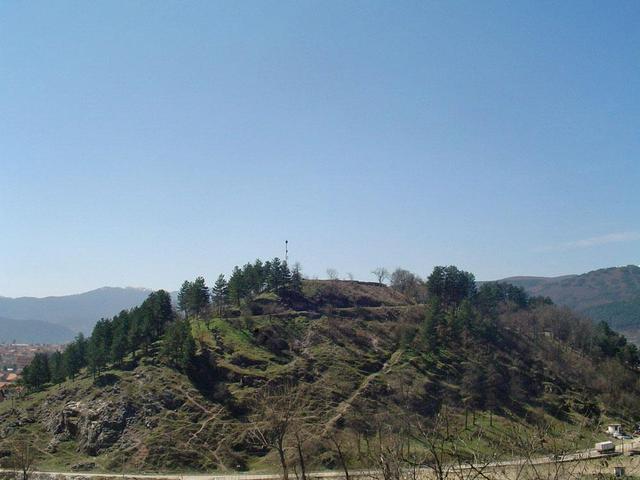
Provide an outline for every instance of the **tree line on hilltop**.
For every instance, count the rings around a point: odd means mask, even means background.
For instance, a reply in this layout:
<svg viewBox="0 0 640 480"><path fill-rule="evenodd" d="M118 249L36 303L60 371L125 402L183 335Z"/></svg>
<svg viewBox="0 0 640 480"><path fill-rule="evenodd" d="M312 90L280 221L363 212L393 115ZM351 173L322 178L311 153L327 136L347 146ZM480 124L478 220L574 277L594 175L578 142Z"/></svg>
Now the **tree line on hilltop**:
<svg viewBox="0 0 640 480"><path fill-rule="evenodd" d="M147 354L151 345L160 339L164 340L161 352L166 362L179 368L186 368L195 352L195 344L188 321L180 318L175 314L169 293L162 289L151 293L141 305L128 310L124 310L110 319L101 319L95 325L91 334L87 339L81 332L62 352L58 351L51 354L38 353L23 372L23 382L29 388L38 389L47 383L57 384L69 379L73 380L84 367L95 377L100 376L108 364L121 367L126 356L131 354L134 359L139 355Z"/></svg>
<svg viewBox="0 0 640 480"><path fill-rule="evenodd" d="M258 258L254 263L247 263L243 267L235 266L228 280L221 273L217 278L212 288L208 289L204 277L199 277L192 281L185 281L180 288L178 295L178 308L186 316L203 314L212 305L220 316L227 306L239 307L243 302L262 293L269 292L275 293L284 299L302 294L302 274L297 264L291 270L287 263L277 258L264 262Z"/></svg>
<svg viewBox="0 0 640 480"><path fill-rule="evenodd" d="M167 364L183 370L188 368L195 353L195 343L189 321L189 317L209 314L212 307L221 316L229 305L239 306L241 302L261 293L272 292L284 297L302 294L302 276L298 264L291 269L286 263L277 258L264 262L260 260L233 269L228 281L221 273L210 290L203 276L183 283L178 294L178 309L182 316L174 310L169 293L163 290L153 292L140 306L121 312L110 319L102 319L97 322L88 338L80 334L60 352L49 353L38 353L23 372L23 382L28 388L39 389L48 383L58 384L68 379L74 379L84 367L95 377L100 375L109 364L120 368L126 356L147 355L151 345L162 339L160 354Z"/></svg>
<svg viewBox="0 0 640 480"><path fill-rule="evenodd" d="M547 297L529 296L524 289L507 283L497 282L483 283L478 287L472 274L459 270L455 266L443 267L437 266L425 282L427 297L424 326L424 336L432 347L438 342L448 341L455 344L455 339L464 327L475 329L476 334L482 329L488 340L496 332L495 323L505 305L512 305L515 310L525 310L554 303ZM594 324L587 319L570 314L557 321L545 324L545 330L554 337L591 356L607 358L616 358L626 365L635 368L640 367L640 355L636 346L628 342L624 336L612 330L605 321ZM555 316L560 317L556 309Z"/></svg>

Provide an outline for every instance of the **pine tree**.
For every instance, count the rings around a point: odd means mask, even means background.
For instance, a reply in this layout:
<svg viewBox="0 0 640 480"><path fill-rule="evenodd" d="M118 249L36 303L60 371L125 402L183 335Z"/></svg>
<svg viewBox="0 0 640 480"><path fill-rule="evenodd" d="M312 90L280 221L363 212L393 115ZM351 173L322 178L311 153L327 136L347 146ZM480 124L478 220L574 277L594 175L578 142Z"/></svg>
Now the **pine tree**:
<svg viewBox="0 0 640 480"><path fill-rule="evenodd" d="M263 291L266 287L266 280L268 269L265 265L260 259L256 259L252 267L254 274L255 279L252 287L255 293L259 293Z"/></svg>
<svg viewBox="0 0 640 480"><path fill-rule="evenodd" d="M493 414L495 412L507 401L507 397L509 393L509 383L508 370L500 367L496 359L494 359L488 363L486 381L486 405L490 412L490 426L492 426Z"/></svg>
<svg viewBox="0 0 640 480"><path fill-rule="evenodd" d="M180 310L184 313L185 317L188 317L190 308L190 302L191 282L185 280L182 285L180 290L178 293L178 306Z"/></svg>
<svg viewBox="0 0 640 480"><path fill-rule="evenodd" d="M110 354L110 358L112 362L120 366L124 357L129 352L129 341L130 319L129 312L123 311L113 319L113 337Z"/></svg>
<svg viewBox="0 0 640 480"><path fill-rule="evenodd" d="M100 345L98 345L94 342L90 341L88 344L87 352L88 368L92 375L94 380L99 376L103 361L104 353Z"/></svg>
<svg viewBox="0 0 640 480"><path fill-rule="evenodd" d="M73 342L66 347L63 356L64 369L66 376L73 380L83 367L87 366L87 341L82 333L81 333L76 336Z"/></svg>
<svg viewBox="0 0 640 480"><path fill-rule="evenodd" d="M75 342L77 346L77 354L79 363L81 368L87 365L87 346L88 342L83 333L79 333L75 338Z"/></svg>
<svg viewBox="0 0 640 480"><path fill-rule="evenodd" d="M434 297L430 299L426 309L424 323L422 329L422 336L424 343L430 351L434 351L438 345L439 341L439 336L441 333L441 327L444 323L444 313L441 306L439 298Z"/></svg>
<svg viewBox="0 0 640 480"><path fill-rule="evenodd" d="M105 367L110 356L111 344L112 337L111 334L111 322L105 319L101 319L95 325L91 336L87 346L87 355L88 365L94 379L99 376Z"/></svg>
<svg viewBox="0 0 640 480"><path fill-rule="evenodd" d="M189 297L190 306L194 314L202 314L206 310L210 303L210 295L209 290L203 277L197 277L191 286L191 293Z"/></svg>
<svg viewBox="0 0 640 480"><path fill-rule="evenodd" d="M143 342L145 332L144 317L143 313L140 307L137 307L130 312L130 317L128 335L128 342L129 350L135 358L136 354L136 350L140 347Z"/></svg>
<svg viewBox="0 0 640 480"><path fill-rule="evenodd" d="M181 353L179 361L179 365L184 371L190 366L194 356L195 356L196 346L191 330L191 325L187 322L184 323L186 324L182 326L182 336Z"/></svg>
<svg viewBox="0 0 640 480"><path fill-rule="evenodd" d="M465 407L465 428L467 425L467 414L469 409L473 411L474 425L475 423L475 414L476 410L481 410L485 408L486 402L486 370L483 363L468 362L465 367L461 383L461 394L463 403Z"/></svg>
<svg viewBox="0 0 640 480"><path fill-rule="evenodd" d="M195 342L192 335L190 322L187 320L178 320L169 326L163 337L163 341L161 351L161 355L169 365L179 369L186 370L190 365L195 353Z"/></svg>
<svg viewBox="0 0 640 480"><path fill-rule="evenodd" d="M268 287L270 291L279 292L283 284L282 271L282 265L280 259L276 257L270 263L270 268L268 280Z"/></svg>
<svg viewBox="0 0 640 480"><path fill-rule="evenodd" d="M63 355L60 351L56 351L51 355L49 359L49 363L51 382L55 384L62 383L66 379L65 368L63 359Z"/></svg>
<svg viewBox="0 0 640 480"><path fill-rule="evenodd" d="M282 294L283 293L290 289L292 280L292 275L291 271L288 266L287 262L283 262L281 268L281 280L282 284L278 293Z"/></svg>
<svg viewBox="0 0 640 480"><path fill-rule="evenodd" d="M430 296L439 298L445 308L452 306L457 306L464 298L472 298L476 292L475 278L471 273L460 270L454 266L436 266L427 280L427 290Z"/></svg>
<svg viewBox="0 0 640 480"><path fill-rule="evenodd" d="M427 279L427 290L430 296L438 298L443 298L445 290L445 267L441 266L436 266L431 273Z"/></svg>
<svg viewBox="0 0 640 480"><path fill-rule="evenodd" d="M63 361L64 369L66 376L74 380L76 376L84 365L84 362L81 353L79 349L78 342L74 341L65 348L63 355Z"/></svg>
<svg viewBox="0 0 640 480"><path fill-rule="evenodd" d="M140 343L143 348L145 356L149 354L149 347L153 342L155 338L154 333L156 331L155 326L152 309L147 305L143 304L140 309L140 315L138 324L140 339Z"/></svg>
<svg viewBox="0 0 640 480"><path fill-rule="evenodd" d="M218 310L218 316L222 317L227 298L228 292L228 285L223 274L218 276L218 277L212 289L212 299L215 306Z"/></svg>
<svg viewBox="0 0 640 480"><path fill-rule="evenodd" d="M239 307L241 303L241 299L244 297L245 291L244 280L243 275L241 270L236 266L233 270L232 274L228 282L228 289L229 295L234 304Z"/></svg>
<svg viewBox="0 0 640 480"><path fill-rule="evenodd" d="M38 391L41 388L48 382L49 382L51 377L49 364L47 355L39 352L34 357L30 363L23 371L23 381L27 387Z"/></svg>
<svg viewBox="0 0 640 480"><path fill-rule="evenodd" d="M302 277L299 265L295 264L291 274L291 291L301 295L302 292Z"/></svg>
<svg viewBox="0 0 640 480"><path fill-rule="evenodd" d="M148 323L149 335L152 340L159 338L164 332L165 326L174 320L174 314L169 293L163 290L159 290L150 294L148 298L143 302L142 306L148 315Z"/></svg>

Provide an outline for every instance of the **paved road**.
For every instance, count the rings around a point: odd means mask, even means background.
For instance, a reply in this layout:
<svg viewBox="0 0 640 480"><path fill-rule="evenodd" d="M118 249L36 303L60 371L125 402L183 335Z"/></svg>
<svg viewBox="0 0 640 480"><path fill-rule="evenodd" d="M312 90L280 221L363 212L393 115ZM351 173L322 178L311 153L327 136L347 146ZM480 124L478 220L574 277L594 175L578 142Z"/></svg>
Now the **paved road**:
<svg viewBox="0 0 640 480"><path fill-rule="evenodd" d="M206 474L134 474L67 472L34 471L30 473L35 477L54 479L105 478L114 479L130 479L185 480L278 480L282 478L281 474L220 474L216 475ZM518 459L494 462L487 464L466 466L462 469L483 468L493 468L515 466L526 464L540 465L589 459L604 458L621 455L623 446L625 452L633 448L638 448L640 442L630 441L617 445L615 453L606 455L602 455L593 449L578 451L555 459L550 456L545 456L533 459ZM344 473L340 471L322 471L320 472L309 472L308 477L321 479L344 478ZM376 477L379 472L374 470L355 470L349 472L351 477ZM12 470L0 469L0 472L10 473ZM290 478L296 478L292 474Z"/></svg>

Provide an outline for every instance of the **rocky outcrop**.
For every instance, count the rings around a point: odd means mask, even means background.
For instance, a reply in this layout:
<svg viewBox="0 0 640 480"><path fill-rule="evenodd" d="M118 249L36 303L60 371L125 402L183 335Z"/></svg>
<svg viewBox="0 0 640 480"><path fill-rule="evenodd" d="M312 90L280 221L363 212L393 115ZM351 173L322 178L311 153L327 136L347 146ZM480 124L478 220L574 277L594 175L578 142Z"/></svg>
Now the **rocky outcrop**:
<svg viewBox="0 0 640 480"><path fill-rule="evenodd" d="M27 410L8 410L1 414L0 415L0 439L6 438L16 430L29 424L36 422L33 413L33 409Z"/></svg>
<svg viewBox="0 0 640 480"><path fill-rule="evenodd" d="M83 463L79 463L75 464L70 467L72 471L83 471L85 472L93 470L97 467L96 466L95 462L85 462Z"/></svg>
<svg viewBox="0 0 640 480"><path fill-rule="evenodd" d="M128 425L130 419L133 419L136 413L136 409L131 403L125 402L114 403L100 399L91 404L73 401L69 402L58 412L52 412L45 422L46 428L58 442L73 439L78 441L79 448L82 452L94 456L114 445L119 439Z"/></svg>

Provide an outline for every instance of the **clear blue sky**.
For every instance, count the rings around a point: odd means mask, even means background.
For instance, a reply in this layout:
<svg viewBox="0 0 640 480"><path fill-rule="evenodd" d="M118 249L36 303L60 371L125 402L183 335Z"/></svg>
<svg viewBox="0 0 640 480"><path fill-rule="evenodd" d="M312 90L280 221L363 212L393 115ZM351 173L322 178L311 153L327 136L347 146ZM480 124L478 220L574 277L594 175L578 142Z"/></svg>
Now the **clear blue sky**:
<svg viewBox="0 0 640 480"><path fill-rule="evenodd" d="M425 2L355 1L202 2L128 1L3 1L0 10L0 296L65 294L107 285L175 288L185 279L201 274L210 279L256 257L282 256L285 238L290 242L291 259L301 262L306 275L323 277L328 266L366 280L375 266L402 266L425 276L435 264L455 264L486 280L517 274L553 275L640 262L640 1Z"/></svg>

